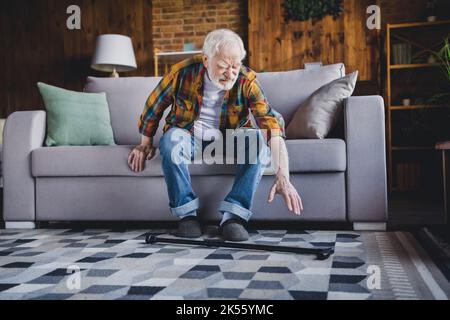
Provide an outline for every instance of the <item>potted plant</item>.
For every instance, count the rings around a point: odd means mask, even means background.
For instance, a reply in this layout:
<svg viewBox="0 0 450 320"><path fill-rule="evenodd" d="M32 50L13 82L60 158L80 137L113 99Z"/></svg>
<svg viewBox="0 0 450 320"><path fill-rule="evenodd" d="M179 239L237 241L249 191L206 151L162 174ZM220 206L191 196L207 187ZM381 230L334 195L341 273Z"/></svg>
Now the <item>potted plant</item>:
<svg viewBox="0 0 450 320"><path fill-rule="evenodd" d="M413 101L413 94L409 92L404 92L398 96L398 102L403 106L408 106L412 105Z"/></svg>
<svg viewBox="0 0 450 320"><path fill-rule="evenodd" d="M430 98L428 102L433 103L441 104L445 104L450 103L450 35L444 39L444 44L442 48L437 52L433 52L437 59L437 60L441 65L445 75L448 80L448 82L443 86L447 89L445 91L434 95Z"/></svg>
<svg viewBox="0 0 450 320"><path fill-rule="evenodd" d="M450 81L450 35L444 39L444 45L436 54L436 55L438 59L441 63L444 69L445 74L449 81Z"/></svg>
<svg viewBox="0 0 450 320"><path fill-rule="evenodd" d="M285 0L281 3L284 9L284 18L286 22L293 21L306 21L310 19L316 20L320 20L328 15L332 15L336 20L343 11L343 6L342 4L343 0L322 0L318 1L308 0Z"/></svg>

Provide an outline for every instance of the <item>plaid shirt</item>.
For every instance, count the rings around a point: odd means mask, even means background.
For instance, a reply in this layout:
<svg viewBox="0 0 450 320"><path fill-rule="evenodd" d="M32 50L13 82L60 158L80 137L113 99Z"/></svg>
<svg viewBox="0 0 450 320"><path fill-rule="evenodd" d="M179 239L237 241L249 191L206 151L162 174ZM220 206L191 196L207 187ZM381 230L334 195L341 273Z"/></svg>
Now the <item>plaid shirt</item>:
<svg viewBox="0 0 450 320"><path fill-rule="evenodd" d="M194 122L198 117L202 104L203 88L203 79L206 69L203 65L201 55L197 55L192 58L179 62L172 67L169 73L165 75L149 96L139 120L138 127L140 133L148 137L153 137L165 109L171 105L172 107L166 118L163 133L173 126L186 129L193 133ZM248 67L241 66L237 80L233 88L225 92L220 114L219 125L219 130L242 128L250 128L254 127L249 115L249 110L256 121L257 126L262 129L267 141L273 136L281 136L285 138L284 120L280 114L271 108L262 89L256 79L256 73Z"/></svg>

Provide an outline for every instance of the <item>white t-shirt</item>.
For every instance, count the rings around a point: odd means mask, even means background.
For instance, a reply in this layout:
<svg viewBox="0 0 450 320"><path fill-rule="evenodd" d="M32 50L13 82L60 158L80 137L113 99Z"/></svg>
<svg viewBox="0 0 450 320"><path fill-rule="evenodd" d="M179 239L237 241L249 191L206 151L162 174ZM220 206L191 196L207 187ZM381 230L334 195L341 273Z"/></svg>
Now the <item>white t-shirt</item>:
<svg viewBox="0 0 450 320"><path fill-rule="evenodd" d="M198 119L194 121L194 136L209 141L213 140L213 137L217 137L220 135L219 124L219 119L224 95L226 91L219 88L210 80L206 71L203 80L203 103L200 109L200 113ZM208 129L208 133L204 131Z"/></svg>

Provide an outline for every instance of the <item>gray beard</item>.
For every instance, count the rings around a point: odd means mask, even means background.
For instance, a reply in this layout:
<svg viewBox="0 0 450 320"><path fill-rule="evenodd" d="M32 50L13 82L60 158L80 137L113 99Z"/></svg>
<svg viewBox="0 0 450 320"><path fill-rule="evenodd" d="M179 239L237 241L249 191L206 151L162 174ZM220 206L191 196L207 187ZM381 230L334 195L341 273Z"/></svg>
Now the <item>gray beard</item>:
<svg viewBox="0 0 450 320"><path fill-rule="evenodd" d="M226 90L227 91L231 89L234 85L237 79L237 75L233 80L234 81L228 81L225 85L220 83L219 80L221 78L216 78L211 76L208 69L207 70L208 76L212 83L218 88L222 90Z"/></svg>

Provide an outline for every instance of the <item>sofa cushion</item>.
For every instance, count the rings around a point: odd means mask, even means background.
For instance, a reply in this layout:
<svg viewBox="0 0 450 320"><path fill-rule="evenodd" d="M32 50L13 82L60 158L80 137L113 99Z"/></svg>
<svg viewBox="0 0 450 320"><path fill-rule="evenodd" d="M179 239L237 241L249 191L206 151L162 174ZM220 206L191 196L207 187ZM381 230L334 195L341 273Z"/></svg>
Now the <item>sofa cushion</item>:
<svg viewBox="0 0 450 320"><path fill-rule="evenodd" d="M336 125L339 119L341 119L344 99L348 98L353 93L356 83L358 70L346 76L338 79L337 79L321 87L308 98L298 109L295 113L287 129L287 137L293 139L305 139L303 138L321 139L325 138Z"/></svg>
<svg viewBox="0 0 450 320"><path fill-rule="evenodd" d="M114 145L113 129L111 128L110 115L106 98L105 93L88 93L72 91L38 82L37 85L42 96L45 105L47 117L46 116L47 133L45 142L47 146L80 145Z"/></svg>
<svg viewBox="0 0 450 320"><path fill-rule="evenodd" d="M144 108L145 102L152 91L157 85L162 77L134 77L106 78L88 77L84 91L94 93L105 92L109 106L112 126L116 143L120 145L135 145L140 143L141 137L138 128L138 120ZM171 109L168 108L161 119L157 132L154 138L155 145L157 145L162 132L165 117Z"/></svg>
<svg viewBox="0 0 450 320"><path fill-rule="evenodd" d="M155 158L146 162L146 168L141 172L137 173L130 170L127 163L127 159L132 145L118 145L116 146L76 146L44 147L33 150L31 155L32 161L32 174L36 177L98 176L163 176L159 151L157 151ZM302 172L333 172L346 170L345 141L338 139L310 139L306 140L285 140L290 158L290 169L291 173ZM226 165L216 164L212 165L200 164L191 164L190 169L191 175L235 175L236 165ZM274 174L270 170L266 170L265 174Z"/></svg>
<svg viewBox="0 0 450 320"><path fill-rule="evenodd" d="M277 72L266 72L257 74L257 78L267 97L268 101L273 108L282 114L287 125L288 125L297 109L311 94L324 85L345 75L345 68L342 63L338 63L312 69L301 69L289 71Z"/></svg>
<svg viewBox="0 0 450 320"><path fill-rule="evenodd" d="M288 151L290 172L296 173L305 172L339 172L346 171L346 145L344 140L340 139L330 139L298 139L286 140L286 146Z"/></svg>

